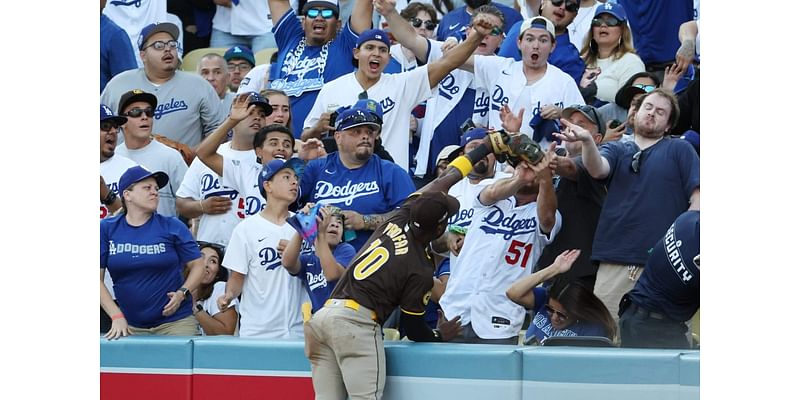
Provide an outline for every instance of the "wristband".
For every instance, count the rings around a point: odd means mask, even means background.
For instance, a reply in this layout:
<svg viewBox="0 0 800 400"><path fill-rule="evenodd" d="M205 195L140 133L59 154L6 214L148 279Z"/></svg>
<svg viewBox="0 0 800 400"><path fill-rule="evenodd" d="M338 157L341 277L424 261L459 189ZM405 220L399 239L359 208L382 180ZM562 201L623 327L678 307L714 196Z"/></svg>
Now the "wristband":
<svg viewBox="0 0 800 400"><path fill-rule="evenodd" d="M120 319L124 319L124 315L123 313L119 313L110 317L112 321L115 320Z"/></svg>
<svg viewBox="0 0 800 400"><path fill-rule="evenodd" d="M472 163L467 157L462 155L453 160L448 166L453 166L461 172L463 178L465 176L473 169Z"/></svg>

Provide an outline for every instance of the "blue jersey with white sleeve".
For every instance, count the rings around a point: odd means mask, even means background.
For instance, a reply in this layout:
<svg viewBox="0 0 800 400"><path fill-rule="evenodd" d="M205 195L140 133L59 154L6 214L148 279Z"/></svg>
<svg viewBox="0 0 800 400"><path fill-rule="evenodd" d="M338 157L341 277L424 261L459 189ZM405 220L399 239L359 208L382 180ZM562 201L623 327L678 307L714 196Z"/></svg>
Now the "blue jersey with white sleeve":
<svg viewBox="0 0 800 400"><path fill-rule="evenodd" d="M304 253L299 256L301 268L296 276L302 280L310 298L312 306L312 314L323 307L325 302L329 297L338 281L328 281L324 275L319 257L313 253ZM346 268L355 255L356 251L350 243L340 243L333 251L333 255L336 261Z"/></svg>

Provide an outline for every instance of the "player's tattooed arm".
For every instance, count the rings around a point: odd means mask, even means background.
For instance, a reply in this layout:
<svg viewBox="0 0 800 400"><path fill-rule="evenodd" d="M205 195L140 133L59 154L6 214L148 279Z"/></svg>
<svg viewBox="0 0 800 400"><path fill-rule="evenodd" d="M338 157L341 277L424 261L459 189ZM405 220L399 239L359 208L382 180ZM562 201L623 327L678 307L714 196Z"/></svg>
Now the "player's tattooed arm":
<svg viewBox="0 0 800 400"><path fill-rule="evenodd" d="M364 215L352 210L343 210L342 213L345 218L345 229L360 230L374 230L386 220L393 211L382 214L372 214Z"/></svg>

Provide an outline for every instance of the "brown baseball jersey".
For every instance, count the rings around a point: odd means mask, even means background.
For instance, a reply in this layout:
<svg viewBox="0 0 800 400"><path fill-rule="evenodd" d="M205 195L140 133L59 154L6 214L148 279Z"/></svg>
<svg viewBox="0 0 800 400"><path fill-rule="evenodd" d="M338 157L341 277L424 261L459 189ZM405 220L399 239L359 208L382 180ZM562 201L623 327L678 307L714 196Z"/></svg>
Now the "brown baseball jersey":
<svg viewBox="0 0 800 400"><path fill-rule="evenodd" d="M365 245L350 263L344 276L340 279L331 296L334 299L353 299L363 306L372 309L377 314L377 322L382 325L388 315L399 305L404 312L415 315L423 315L433 284L434 262L426 251L426 247L408 238L408 224L410 217L410 206L417 198L411 197L381 225L376 229Z"/></svg>

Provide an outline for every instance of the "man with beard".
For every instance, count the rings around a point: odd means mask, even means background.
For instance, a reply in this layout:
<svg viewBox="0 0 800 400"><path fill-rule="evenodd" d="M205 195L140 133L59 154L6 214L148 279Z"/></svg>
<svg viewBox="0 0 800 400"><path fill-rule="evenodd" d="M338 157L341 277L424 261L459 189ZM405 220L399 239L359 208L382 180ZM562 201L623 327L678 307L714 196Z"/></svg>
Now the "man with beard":
<svg viewBox="0 0 800 400"><path fill-rule="evenodd" d="M197 74L178 70L180 62L178 55L178 27L170 23L149 24L142 30L138 41L139 53L145 67L123 72L111 79L101 95L101 103L106 104L113 109L119 109L119 100L124 92L134 89L140 89L155 95L158 104L153 107L153 130L171 140L193 147L220 125L228 110L223 110L220 99L213 87Z"/></svg>
<svg viewBox="0 0 800 400"><path fill-rule="evenodd" d="M386 74L384 71L389 62L389 36L385 31L374 29L366 31L360 35L353 55L358 62L358 69L354 73L343 76L326 85L320 92L303 125L309 129L302 137L316 137L329 129L328 119L322 114L355 101L364 95L379 102L383 110L383 118L380 136L383 146L398 165L407 171L409 164L409 135L411 110L418 104L431 96L431 89L435 88L445 76L464 62L480 44L485 36L495 27L484 14L475 17L468 39L455 47L444 56L426 65L398 74Z"/></svg>
<svg viewBox="0 0 800 400"><path fill-rule="evenodd" d="M270 88L284 91L290 97L292 110L297 115L307 115L324 83L328 83L341 76L353 71L352 65L344 60L352 59L352 52L359 34L371 27L372 21L372 5L370 0L356 0L350 17L343 27L339 17L339 6L337 0L309 0L301 9L302 20L298 19L288 0L269 0L269 7L273 24L273 31L279 50L274 68L270 68L269 74ZM292 123L291 130L298 139L303 131L304 118L296 118ZM249 82L246 77L242 84L250 88Z"/></svg>
<svg viewBox="0 0 800 400"><path fill-rule="evenodd" d="M521 61L515 61L511 58L474 55L460 68L474 73L476 86L487 88L491 98L488 119L488 127L497 128L502 126L501 113L505 106L521 121L520 133L528 135L544 149L554 140L551 134L557 130L556 120L560 117L561 109L570 104L585 104L574 79L547 61L554 49L556 32L553 23L544 17L535 17L524 21L517 40L517 46L523 56Z"/></svg>
<svg viewBox="0 0 800 400"><path fill-rule="evenodd" d="M358 251L372 233L372 231L384 221L385 216L399 206L415 189L413 182L405 169L373 154L376 138L383 122L378 118L380 104L372 99L359 100L355 105L339 113L334 136L338 150L307 164L300 180L298 202L300 206L308 202L334 205L342 209L345 217L345 230L356 230L356 237L350 243Z"/></svg>
<svg viewBox="0 0 800 400"><path fill-rule="evenodd" d="M598 148L589 131L563 118L561 122L566 128L555 137L568 142L581 141L583 164L594 179L608 179L608 196L601 211L590 258L599 265L594 291L617 320L621 296L633 288L643 269L650 249L679 215L688 209L700 210L700 191L699 158L691 144L684 140L670 138L666 134L678 122L679 110L675 95L661 87L644 96L635 117L634 140L627 142L610 142Z"/></svg>
<svg viewBox="0 0 800 400"><path fill-rule="evenodd" d="M492 5L501 11L504 17L505 25L504 33L509 33L508 28L523 19L521 14L516 10L503 4L486 0L465 0L465 5L449 12L443 16L437 28L436 39L439 41L444 41L449 37L453 37L459 40L464 39L472 18L478 8L485 5Z"/></svg>
<svg viewBox="0 0 800 400"><path fill-rule="evenodd" d="M457 69L452 71L440 81L435 96L426 102L425 115L418 128L420 143L416 156L415 176L430 178L434 176L436 160L432 159L446 146L460 143L461 124L470 119L476 124L485 126L489 111L489 94L485 88L476 87L473 73ZM417 34L411 24L397 12L394 0L375 0L375 8L388 22L389 28L396 40L414 53L418 60L430 63L444 57L443 42L432 41ZM503 13L492 5L486 4L473 11L471 23L479 16L488 20L493 26L498 27L483 38L472 54L489 56L494 55L503 38L501 29L506 26Z"/></svg>
<svg viewBox="0 0 800 400"><path fill-rule="evenodd" d="M474 203L474 215L465 237L462 252L452 266L446 290L439 303L447 320L460 318L463 331L452 342L498 344L516 344L525 318L525 309L511 301L505 294L506 289L519 278L531 273L545 245L551 243L561 227L561 217L558 211L549 164L553 154L548 152L535 166L523 161L517 165L511 177L498 180L482 189Z"/></svg>
<svg viewBox="0 0 800 400"><path fill-rule="evenodd" d="M549 63L557 67L569 75L579 84L584 74L585 64L580 55L579 49L571 42L567 27L575 20L580 8L580 0L542 0L539 9L539 15L546 18L555 25L555 37L554 50L548 59ZM522 20L508 30L507 36L500 48L498 55L520 60L521 55L515 40L518 36L522 26ZM560 110L552 116L556 119L560 117Z"/></svg>

